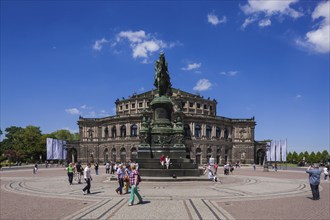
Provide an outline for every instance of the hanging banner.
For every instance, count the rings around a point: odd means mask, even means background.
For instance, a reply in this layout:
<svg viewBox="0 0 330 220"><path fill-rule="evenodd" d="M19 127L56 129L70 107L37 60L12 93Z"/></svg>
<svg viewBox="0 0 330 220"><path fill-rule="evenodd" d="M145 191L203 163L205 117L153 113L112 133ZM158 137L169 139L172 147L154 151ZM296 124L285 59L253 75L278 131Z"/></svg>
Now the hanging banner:
<svg viewBox="0 0 330 220"><path fill-rule="evenodd" d="M282 154L282 161L286 162L287 152L287 140L281 140L281 144Z"/></svg>
<svg viewBox="0 0 330 220"><path fill-rule="evenodd" d="M46 139L47 155L47 160L53 160L53 140L52 138L48 138Z"/></svg>
<svg viewBox="0 0 330 220"><path fill-rule="evenodd" d="M267 161L271 161L270 152L271 146L271 142L267 142L266 145L266 157Z"/></svg>
<svg viewBox="0 0 330 220"><path fill-rule="evenodd" d="M280 141L276 141L276 150L275 161L280 161L281 159L281 141L279 140Z"/></svg>
<svg viewBox="0 0 330 220"><path fill-rule="evenodd" d="M275 157L276 145L275 141L271 141L270 157L270 161L275 161Z"/></svg>

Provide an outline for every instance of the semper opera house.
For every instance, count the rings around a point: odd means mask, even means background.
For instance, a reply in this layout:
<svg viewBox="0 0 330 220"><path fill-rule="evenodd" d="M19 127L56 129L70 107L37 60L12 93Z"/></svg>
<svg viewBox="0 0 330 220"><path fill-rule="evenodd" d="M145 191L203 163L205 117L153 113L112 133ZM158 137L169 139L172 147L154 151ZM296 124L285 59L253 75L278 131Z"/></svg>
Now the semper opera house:
<svg viewBox="0 0 330 220"><path fill-rule="evenodd" d="M256 122L254 117L242 119L234 118L229 118L217 115L217 101L214 99L206 99L199 95L189 93L172 87L172 95L169 97L173 104L173 112L180 110L182 117L182 124L184 131L184 136L183 140L187 154L194 163L199 164L203 164L208 163L209 158L214 158L215 162L222 164L228 162L235 163L239 161L242 164L262 164L264 160L266 148L266 141L255 141L255 130ZM139 145L141 142L140 130L142 125L143 115L151 111L150 104L154 97L158 95L157 89L138 94L134 94L130 97L116 100L116 115L102 118L85 118L80 116L78 122L80 138L79 142L72 142L67 144L68 155L69 161L94 162L104 163L112 161L117 162L124 162L138 159Z"/></svg>

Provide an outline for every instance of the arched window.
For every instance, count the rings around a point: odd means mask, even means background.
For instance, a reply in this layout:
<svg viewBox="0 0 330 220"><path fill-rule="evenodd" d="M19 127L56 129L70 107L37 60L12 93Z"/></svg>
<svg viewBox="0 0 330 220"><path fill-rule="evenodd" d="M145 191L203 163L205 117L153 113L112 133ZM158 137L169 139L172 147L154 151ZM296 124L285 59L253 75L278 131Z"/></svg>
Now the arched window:
<svg viewBox="0 0 330 220"><path fill-rule="evenodd" d="M116 150L114 147L111 151L111 158L112 162L114 162L115 164L116 160Z"/></svg>
<svg viewBox="0 0 330 220"><path fill-rule="evenodd" d="M137 135L137 125L135 124L134 123L131 127L131 135L132 137L136 137Z"/></svg>
<svg viewBox="0 0 330 220"><path fill-rule="evenodd" d="M110 137L109 136L109 131L107 126L104 130L105 139L106 138Z"/></svg>
<svg viewBox="0 0 330 220"><path fill-rule="evenodd" d="M221 131L220 127L216 127L216 138L220 138L221 132Z"/></svg>
<svg viewBox="0 0 330 220"><path fill-rule="evenodd" d="M186 137L190 137L191 135L190 126L187 124L185 124L184 127L184 136Z"/></svg>
<svg viewBox="0 0 330 220"><path fill-rule="evenodd" d="M227 139L228 139L228 131L227 127L224 131L224 138Z"/></svg>
<svg viewBox="0 0 330 220"><path fill-rule="evenodd" d="M122 137L126 137L126 126L124 125L122 125L120 129L120 136Z"/></svg>
<svg viewBox="0 0 330 220"><path fill-rule="evenodd" d="M134 146L131 150L131 157L132 161L135 161L137 158L137 150Z"/></svg>
<svg viewBox="0 0 330 220"><path fill-rule="evenodd" d="M211 138L212 128L211 127L207 125L206 128L206 136L207 138Z"/></svg>
<svg viewBox="0 0 330 220"><path fill-rule="evenodd" d="M120 162L125 164L126 162L126 149L125 148L121 148L120 153Z"/></svg>
<svg viewBox="0 0 330 220"><path fill-rule="evenodd" d="M206 159L207 157L207 162L208 164L210 160L209 160L212 156L212 149L209 147L207 150Z"/></svg>
<svg viewBox="0 0 330 220"><path fill-rule="evenodd" d="M201 136L201 126L197 124L195 126L195 137L200 138Z"/></svg>
<svg viewBox="0 0 330 220"><path fill-rule="evenodd" d="M104 163L110 162L109 161L109 155L107 147L104 151Z"/></svg>
<svg viewBox="0 0 330 220"><path fill-rule="evenodd" d="M111 130L111 136L112 138L116 138L117 134L116 136L116 128L114 125Z"/></svg>

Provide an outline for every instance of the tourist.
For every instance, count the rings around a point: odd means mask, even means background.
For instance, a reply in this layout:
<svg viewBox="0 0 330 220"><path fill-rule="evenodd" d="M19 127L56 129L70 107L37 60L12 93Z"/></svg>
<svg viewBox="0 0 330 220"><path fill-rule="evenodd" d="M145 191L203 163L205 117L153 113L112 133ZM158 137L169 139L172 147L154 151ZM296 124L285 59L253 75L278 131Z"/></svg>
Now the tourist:
<svg viewBox="0 0 330 220"><path fill-rule="evenodd" d="M112 160L111 162L111 174L114 174L115 170L115 164Z"/></svg>
<svg viewBox="0 0 330 220"><path fill-rule="evenodd" d="M91 164L88 161L87 165L84 170L84 178L87 184L83 189L83 191L82 189L84 195L85 195L87 190L87 194L90 194L91 182L92 180L90 166L91 168Z"/></svg>
<svg viewBox="0 0 330 220"><path fill-rule="evenodd" d="M162 155L160 157L160 163L163 169L166 167L164 166L165 164L165 157L166 156Z"/></svg>
<svg viewBox="0 0 330 220"><path fill-rule="evenodd" d="M36 174L38 170L38 164L36 162L33 168L33 174Z"/></svg>
<svg viewBox="0 0 330 220"><path fill-rule="evenodd" d="M320 178L322 171L323 170L319 170L319 166L317 165L311 165L307 168L306 173L309 173L309 181L313 197L312 199L314 200L318 200L320 199L319 190Z"/></svg>
<svg viewBox="0 0 330 220"><path fill-rule="evenodd" d="M124 187L123 176L124 178L124 173L123 164L121 164L118 166L117 173L117 178L119 185L119 187L115 190L117 194L123 195L122 194L122 188Z"/></svg>
<svg viewBox="0 0 330 220"><path fill-rule="evenodd" d="M97 161L95 164L94 162L95 174L98 175L99 173L98 174L99 166L98 162Z"/></svg>
<svg viewBox="0 0 330 220"><path fill-rule="evenodd" d="M128 193L129 192L130 184L130 179L129 179L131 171L130 169L130 165L132 163L127 164L125 168L124 183L124 194Z"/></svg>
<svg viewBox="0 0 330 220"><path fill-rule="evenodd" d="M278 169L277 163L276 161L274 167L276 173Z"/></svg>
<svg viewBox="0 0 330 220"><path fill-rule="evenodd" d="M110 164L108 161L105 166L106 170L106 174L110 174Z"/></svg>
<svg viewBox="0 0 330 220"><path fill-rule="evenodd" d="M138 191L137 187L140 181L139 174L134 163L132 163L131 166L130 182L131 188L130 198L129 202L129 206L132 206L134 203L134 199L135 195L137 196L139 200L138 204L142 204L143 202L142 198Z"/></svg>
<svg viewBox="0 0 330 220"><path fill-rule="evenodd" d="M214 174L217 175L218 165L218 163L214 163Z"/></svg>
<svg viewBox="0 0 330 220"><path fill-rule="evenodd" d="M81 165L81 163L79 160L78 163L77 163L75 168L77 176L78 182L78 184L81 184L81 177L83 174L83 169Z"/></svg>
<svg viewBox="0 0 330 220"><path fill-rule="evenodd" d="M217 177L212 170L212 166L209 164L208 163L207 169L208 175L208 179L213 180L211 181L217 182Z"/></svg>
<svg viewBox="0 0 330 220"><path fill-rule="evenodd" d="M323 170L324 176L324 180L327 181L328 181L329 174L328 167L326 166L324 166Z"/></svg>
<svg viewBox="0 0 330 220"><path fill-rule="evenodd" d="M69 184L72 185L74 172L75 170L73 163L69 163L68 167L66 168L68 177Z"/></svg>
<svg viewBox="0 0 330 220"><path fill-rule="evenodd" d="M253 167L254 171L256 171L256 164L254 162Z"/></svg>
<svg viewBox="0 0 330 220"><path fill-rule="evenodd" d="M169 169L170 164L170 160L169 156L166 156L165 161L166 169Z"/></svg>

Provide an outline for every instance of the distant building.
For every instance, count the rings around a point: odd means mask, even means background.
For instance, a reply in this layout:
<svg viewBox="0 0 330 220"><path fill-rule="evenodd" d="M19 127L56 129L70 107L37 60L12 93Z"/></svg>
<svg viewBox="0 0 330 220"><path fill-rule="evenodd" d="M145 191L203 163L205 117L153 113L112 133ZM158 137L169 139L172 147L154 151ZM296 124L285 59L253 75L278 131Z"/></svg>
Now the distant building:
<svg viewBox="0 0 330 220"><path fill-rule="evenodd" d="M172 88L172 96L170 97L173 104L174 111L179 108L182 113L182 121L184 128L184 143L191 158L198 164L204 164L208 162L210 157L215 158L215 162L222 164L228 162L235 163L238 161L243 164L262 164L264 160L266 147L266 142L255 142L255 129L256 123L254 117L245 119L236 119L217 116L217 101L209 98L206 99L199 95L195 95L178 89ZM76 143L68 143L69 158L76 160L104 163L110 161L125 162L130 159L135 160L138 156L138 147L140 143L140 138L139 133L142 121L142 113L150 110L149 105L155 95L158 95L156 89L140 94L134 94L130 97L116 100L116 115L102 118L87 118L79 117L78 123L80 136L80 141Z"/></svg>

